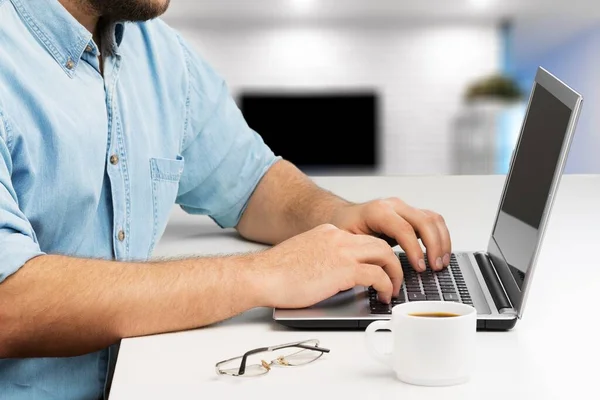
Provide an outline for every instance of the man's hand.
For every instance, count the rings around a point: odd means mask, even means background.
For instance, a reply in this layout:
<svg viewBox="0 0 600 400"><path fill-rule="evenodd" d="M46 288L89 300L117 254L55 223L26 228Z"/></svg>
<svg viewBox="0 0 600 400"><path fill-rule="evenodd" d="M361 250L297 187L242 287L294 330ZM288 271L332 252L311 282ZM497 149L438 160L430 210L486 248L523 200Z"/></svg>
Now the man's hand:
<svg viewBox="0 0 600 400"><path fill-rule="evenodd" d="M435 270L440 270L449 265L451 250L451 241L448 229L442 216L434 212L415 208L396 198L377 200L362 204L340 207L334 214L332 223L339 228L355 234L374 235L384 235L394 239L406 253L414 269L420 272L425 270L424 254L418 239L420 238L426 249L429 265Z"/></svg>
<svg viewBox="0 0 600 400"><path fill-rule="evenodd" d="M424 253L421 244L425 246L429 263L434 270L441 270L450 263L451 241L444 219L435 212L415 208L396 198L377 200L362 204L354 204L318 186L291 163L281 160L270 169L257 187L237 228L245 239L277 245L265 254L278 255L263 261L269 265L276 261L283 269L274 269L278 282L287 282L271 290L288 292L274 298L282 300L278 306L295 306L326 298L326 294L334 294L366 279L363 274L357 279L356 265L376 265L380 268L358 268L358 272L368 271L382 277L381 266L390 275L394 290L399 288L403 277L399 268L396 273L393 265L400 265L390 245L383 240L374 238L385 236L396 241L406 253L413 268L418 271L425 271ZM373 256L373 252L364 250L367 242L394 259L383 264L364 260L364 255ZM298 279L313 282L315 289L304 285L299 293L296 289L297 283L288 279L290 275L311 273L320 278L322 282L307 275L298 275ZM345 235L331 228L312 229L325 223L328 223L349 234ZM382 300L391 293L383 288L384 284L378 281L379 290L383 289ZM293 271L282 277L288 267ZM371 275L367 280L374 280L375 275ZM331 267L341 271L330 271Z"/></svg>
<svg viewBox="0 0 600 400"><path fill-rule="evenodd" d="M399 261L392 249L384 240L365 235L355 235L329 224L323 225L291 238L264 252L257 254L255 259L261 291L265 295L262 303L270 307L289 308L301 308L311 306L340 292L359 286L373 286L377 291L382 302L389 303L392 295L397 296L403 279L402 269Z"/></svg>

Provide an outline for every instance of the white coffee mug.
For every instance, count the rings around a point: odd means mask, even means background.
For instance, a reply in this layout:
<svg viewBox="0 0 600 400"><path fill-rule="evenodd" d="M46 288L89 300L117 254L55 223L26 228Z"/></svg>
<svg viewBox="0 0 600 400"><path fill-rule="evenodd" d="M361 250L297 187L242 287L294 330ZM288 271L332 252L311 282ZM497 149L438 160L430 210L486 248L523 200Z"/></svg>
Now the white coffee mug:
<svg viewBox="0 0 600 400"><path fill-rule="evenodd" d="M465 383L470 379L475 363L475 348L477 313L472 306L454 302L434 301L423 301L403 304L393 307L390 321L375 321L366 328L366 341L369 352L378 360L391 367L399 380L410 384L426 386L447 386ZM377 330L388 330L392 330L393 344L393 351L385 354L378 351L375 344L377 340L374 334ZM419 316L419 314L452 314L457 316L437 317Z"/></svg>

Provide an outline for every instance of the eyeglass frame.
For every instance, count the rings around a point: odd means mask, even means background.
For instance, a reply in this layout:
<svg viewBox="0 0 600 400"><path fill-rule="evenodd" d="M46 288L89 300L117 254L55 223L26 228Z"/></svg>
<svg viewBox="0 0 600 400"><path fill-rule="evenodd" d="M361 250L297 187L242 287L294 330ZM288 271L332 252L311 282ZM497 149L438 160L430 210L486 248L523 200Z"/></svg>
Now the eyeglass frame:
<svg viewBox="0 0 600 400"><path fill-rule="evenodd" d="M311 339L279 345L269 347L257 348L246 352L241 358L240 367L237 375L232 376L243 376L246 369L247 357L264 352L271 352L287 348L291 348L295 347L307 350L317 351L323 353L330 353L329 349L318 346L320 342L318 339ZM220 370L219 366L240 358L239 356L228 359L219 362L214 366L218 375L228 375ZM316 342L316 346L303 345L308 342Z"/></svg>

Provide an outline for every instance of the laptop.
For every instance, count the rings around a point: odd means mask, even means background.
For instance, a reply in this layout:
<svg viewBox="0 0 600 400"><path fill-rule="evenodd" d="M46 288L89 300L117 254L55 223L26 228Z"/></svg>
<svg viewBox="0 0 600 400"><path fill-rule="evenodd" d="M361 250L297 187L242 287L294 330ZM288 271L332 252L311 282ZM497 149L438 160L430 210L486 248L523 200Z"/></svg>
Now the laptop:
<svg viewBox="0 0 600 400"><path fill-rule="evenodd" d="M369 287L358 287L338 294L309 308L299 309L274 309L273 319L279 323L292 328L364 329L373 321L390 318L392 306L408 302L440 300L466 303L475 307L478 315L477 329L482 330L511 330L522 317L547 223L564 168L583 102L583 97L540 66L536 75L519 137L514 150L487 249L473 252L457 252L452 254L450 267L436 273L428 267L424 273L416 273L401 250L396 252L403 266L405 277L400 294L390 305L378 302L375 290Z"/></svg>

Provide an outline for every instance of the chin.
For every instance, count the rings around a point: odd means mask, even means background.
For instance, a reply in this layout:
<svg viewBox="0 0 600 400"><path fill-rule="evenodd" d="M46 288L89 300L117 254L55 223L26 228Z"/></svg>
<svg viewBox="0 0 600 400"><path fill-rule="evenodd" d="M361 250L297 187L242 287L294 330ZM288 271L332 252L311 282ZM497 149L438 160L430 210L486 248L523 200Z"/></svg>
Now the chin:
<svg viewBox="0 0 600 400"><path fill-rule="evenodd" d="M171 0L88 0L100 14L113 21L130 21L132 22L149 20L160 16L167 10Z"/></svg>
<svg viewBox="0 0 600 400"><path fill-rule="evenodd" d="M147 0L151 3L152 3L152 7L156 12L156 17L160 16L166 12L169 6L170 2L170 0Z"/></svg>
<svg viewBox="0 0 600 400"><path fill-rule="evenodd" d="M149 0L152 4L153 8L155 8L157 10L161 10L160 14L164 13L168 8L170 3L170 0Z"/></svg>

